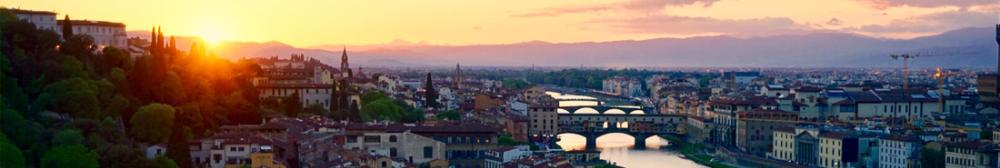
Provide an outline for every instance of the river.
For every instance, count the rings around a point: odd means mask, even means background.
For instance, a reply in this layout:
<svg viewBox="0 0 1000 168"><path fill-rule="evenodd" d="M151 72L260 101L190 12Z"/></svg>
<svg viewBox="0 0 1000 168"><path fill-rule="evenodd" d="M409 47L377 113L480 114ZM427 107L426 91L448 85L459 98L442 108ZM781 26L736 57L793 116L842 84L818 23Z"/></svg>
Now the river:
<svg viewBox="0 0 1000 168"><path fill-rule="evenodd" d="M666 140L657 136L649 137L646 142L647 149L642 150L632 149L634 142L634 138L626 134L616 133L603 135L597 139L597 146L599 151L601 151L600 158L617 165L629 168L702 168L707 167L683 158L677 152L660 149L670 143ZM567 151L582 150L585 148L585 141L584 137L576 134L559 134L560 140L557 144Z"/></svg>
<svg viewBox="0 0 1000 168"><path fill-rule="evenodd" d="M647 149L641 150L632 149L634 142L634 138L626 134L618 133L612 133L598 137L597 142L598 151L601 151L600 158L616 165L631 168L702 168L706 167L689 160L682 158L679 153L665 150L661 150L661 147L668 145L668 141L660 137L656 136L651 137L646 140ZM546 93L559 101L559 106L594 106L599 105L598 101L602 101L595 97L554 92L548 92ZM585 137L575 134L559 134L560 140L557 144L567 151L579 150L583 150L586 145ZM563 110L559 113L569 113Z"/></svg>

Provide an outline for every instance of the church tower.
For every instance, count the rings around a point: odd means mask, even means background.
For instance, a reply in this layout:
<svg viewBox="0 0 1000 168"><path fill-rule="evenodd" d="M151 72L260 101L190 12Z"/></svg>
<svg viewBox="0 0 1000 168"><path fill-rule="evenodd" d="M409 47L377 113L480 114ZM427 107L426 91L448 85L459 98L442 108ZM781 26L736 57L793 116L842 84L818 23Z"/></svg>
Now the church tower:
<svg viewBox="0 0 1000 168"><path fill-rule="evenodd" d="M346 52L346 47L345 47L342 52L341 65L340 70L343 72L345 72L349 69L348 56Z"/></svg>
<svg viewBox="0 0 1000 168"><path fill-rule="evenodd" d="M348 56L346 52L346 47L343 48L342 52L341 65L340 69L343 77L347 78L351 78L353 75L350 71L348 60Z"/></svg>
<svg viewBox="0 0 1000 168"><path fill-rule="evenodd" d="M462 88L462 84L464 80L463 72L462 71L460 67L460 64L456 64L455 76L454 79L456 90L460 89Z"/></svg>

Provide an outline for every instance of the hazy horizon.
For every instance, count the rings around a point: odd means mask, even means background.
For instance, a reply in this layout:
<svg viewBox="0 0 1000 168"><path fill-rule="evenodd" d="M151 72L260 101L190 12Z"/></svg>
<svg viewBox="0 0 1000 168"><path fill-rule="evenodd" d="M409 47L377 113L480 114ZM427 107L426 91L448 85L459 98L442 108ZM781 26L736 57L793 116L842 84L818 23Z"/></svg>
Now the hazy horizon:
<svg viewBox="0 0 1000 168"><path fill-rule="evenodd" d="M102 20L125 23L130 31L147 31L154 26L162 26L168 35L204 37L213 44L223 41L265 42L277 41L298 47L314 47L322 45L375 45L391 43L400 39L411 42L441 45L474 45L507 44L536 41L557 43L600 42L722 35L741 37L764 37L774 35L832 32L849 33L881 38L904 39L933 35L966 27L980 27L997 23L1000 3L990 0L937 1L881 0L845 0L810 2L771 0L749 1L715 0L669 0L563 1L506 1L502 3L469 1L402 2L388 1L312 1L240 3L236 1L134 1L116 0L94 1L31 1L16 0L0 2L3 7L57 12L60 17L67 15L74 19ZM77 7L93 4L109 4L85 8ZM275 25L289 29L274 29Z"/></svg>

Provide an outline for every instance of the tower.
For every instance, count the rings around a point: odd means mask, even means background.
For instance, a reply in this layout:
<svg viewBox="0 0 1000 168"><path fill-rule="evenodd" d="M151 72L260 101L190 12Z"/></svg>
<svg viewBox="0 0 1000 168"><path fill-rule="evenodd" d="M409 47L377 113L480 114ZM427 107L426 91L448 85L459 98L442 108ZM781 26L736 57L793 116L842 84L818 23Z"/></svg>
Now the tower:
<svg viewBox="0 0 1000 168"><path fill-rule="evenodd" d="M996 27L996 39L998 46L999 49L1000 47L1000 24L997 24ZM998 62L997 68L998 72L996 73L1000 74L1000 52L998 52Z"/></svg>
<svg viewBox="0 0 1000 168"><path fill-rule="evenodd" d="M346 48L345 46L342 52L342 57L340 70L343 72L345 72L349 69L348 56L346 53Z"/></svg>
<svg viewBox="0 0 1000 168"><path fill-rule="evenodd" d="M456 90L461 89L462 85L462 83L464 80L463 74L461 68L460 69L460 64L456 64L456 67L454 80L456 88Z"/></svg>

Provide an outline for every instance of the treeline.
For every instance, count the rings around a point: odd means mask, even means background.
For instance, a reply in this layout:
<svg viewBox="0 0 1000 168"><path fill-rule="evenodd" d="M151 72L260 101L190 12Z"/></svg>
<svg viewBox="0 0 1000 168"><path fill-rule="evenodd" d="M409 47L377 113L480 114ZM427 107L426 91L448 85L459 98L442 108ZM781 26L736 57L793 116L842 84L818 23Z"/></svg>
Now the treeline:
<svg viewBox="0 0 1000 168"><path fill-rule="evenodd" d="M540 84L549 84L568 87L595 89L602 89L603 80L617 76L623 76L635 78L641 80L642 85L646 85L643 80L653 75L662 74L674 76L680 76L680 73L672 72L660 72L644 70L632 69L617 70L609 69L566 69L562 70L540 73L530 73L525 77L528 82Z"/></svg>
<svg viewBox="0 0 1000 168"><path fill-rule="evenodd" d="M188 53L178 50L173 38L165 38L161 29L154 28L149 54L130 56L126 50L110 47L98 48L91 36L71 34L72 25L65 26L62 37L53 31L36 29L35 25L18 19L7 11L0 11L0 133L0 167L191 167L187 140L209 136L222 124L248 124L260 122L257 93L249 81L261 69L251 62L231 62L206 54L205 48L194 43ZM156 144L167 145L167 157L145 159L143 147Z"/></svg>
<svg viewBox="0 0 1000 168"><path fill-rule="evenodd" d="M411 123L421 121L424 119L424 111L413 107L400 100L393 99L378 91L372 91L362 95L361 98L362 105L360 111L360 117L363 122L376 121L389 121Z"/></svg>

